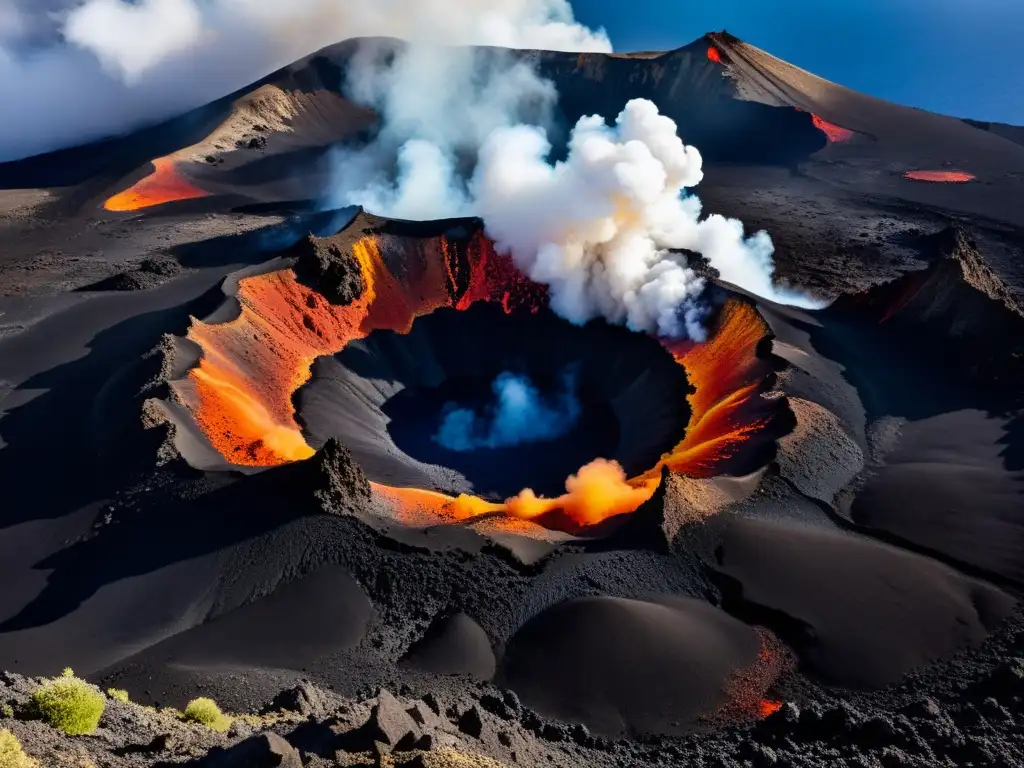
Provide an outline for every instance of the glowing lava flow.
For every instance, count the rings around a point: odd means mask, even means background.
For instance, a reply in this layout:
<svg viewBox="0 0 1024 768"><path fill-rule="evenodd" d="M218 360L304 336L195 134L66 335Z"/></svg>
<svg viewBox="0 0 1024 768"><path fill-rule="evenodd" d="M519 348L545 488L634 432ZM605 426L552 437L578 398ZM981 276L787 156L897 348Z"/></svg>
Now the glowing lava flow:
<svg viewBox="0 0 1024 768"><path fill-rule="evenodd" d="M839 143L849 141L853 138L855 132L828 122L817 115L812 114L812 119L814 126L827 135L829 143Z"/></svg>
<svg viewBox="0 0 1024 768"><path fill-rule="evenodd" d="M152 160L154 171L138 181L131 187L109 198L104 204L105 210L121 212L135 211L171 202L207 197L208 193L194 186L177 172L174 161L169 156Z"/></svg>
<svg viewBox="0 0 1024 768"><path fill-rule="evenodd" d="M752 305L731 298L723 309L717 325L707 342L702 343L662 341L664 345L685 370L696 391L689 396L691 415L684 439L642 478L649 479L659 476L663 465L673 471L697 477L711 476L718 471L723 461L730 459L752 434L766 425L770 418L768 404L756 395L768 371L764 362L757 354L757 345L769 334L768 326Z"/></svg>
<svg viewBox="0 0 1024 768"><path fill-rule="evenodd" d="M747 722L766 718L784 707L784 702L768 697L769 689L782 675L796 668L796 660L791 651L770 631L762 627L756 627L761 646L755 661L747 666L735 670L726 684L728 700L724 706L709 715L709 721L721 724L732 722Z"/></svg>
<svg viewBox="0 0 1024 768"><path fill-rule="evenodd" d="M467 308L477 301L496 301L508 312L536 310L544 290L526 280L479 232L460 245L441 237L414 238L368 230L347 245L359 264L365 287L361 297L348 306L335 306L299 282L291 269L240 279L237 292L240 312L236 319L216 325L195 320L187 336L203 350L199 364L173 386L179 401L186 406L211 445L233 465L270 466L307 459L315 453L305 440L295 418L291 395L309 379L311 363L378 329L407 333L416 318L443 307ZM663 467L694 476L712 476L756 432L768 423L770 406L758 393L767 372L755 349L769 330L754 308L742 301L728 300L708 343L662 342L687 372L697 391L689 396L691 415L685 438L644 475L629 480L619 464L599 458L568 479L564 496L544 499L527 490L501 504L469 496L452 497L432 491L374 485L376 492L390 502L399 518L408 522L469 519L499 514L526 521L554 516L562 529L579 529L637 509L657 489ZM388 267L389 259L401 264L401 279Z"/></svg>
<svg viewBox="0 0 1024 768"><path fill-rule="evenodd" d="M721 55L719 51L715 46L712 45L708 47L707 53L707 57L709 61L719 64L723 63Z"/></svg>
<svg viewBox="0 0 1024 768"><path fill-rule="evenodd" d="M381 495L388 499L403 520L414 521L426 514L456 520L467 520L487 515L503 514L521 520L535 520L549 515L561 514L579 528L597 524L612 517L633 512L654 494L660 479L629 481L618 463L602 459L596 459L568 478L564 495L549 499L536 496L532 490L526 489L516 496L502 503L494 503L469 495L453 497L441 493L416 489L376 488Z"/></svg>
<svg viewBox="0 0 1024 768"><path fill-rule="evenodd" d="M976 177L972 174L960 171L939 171L913 170L905 173L904 178L911 180L938 183L966 183L974 180Z"/></svg>

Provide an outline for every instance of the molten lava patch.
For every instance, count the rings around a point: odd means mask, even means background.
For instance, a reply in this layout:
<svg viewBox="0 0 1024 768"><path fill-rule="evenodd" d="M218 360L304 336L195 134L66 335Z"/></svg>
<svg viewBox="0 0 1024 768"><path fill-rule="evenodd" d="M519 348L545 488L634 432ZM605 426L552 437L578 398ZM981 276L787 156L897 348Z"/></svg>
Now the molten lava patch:
<svg viewBox="0 0 1024 768"><path fill-rule="evenodd" d="M239 317L222 325L194 321L187 336L203 350L200 363L173 388L211 444L231 465L268 467L305 459L314 454L296 421L292 395L309 379L311 365L318 357L335 354L351 342L382 328L407 334L416 318L443 307L466 309L478 301L496 302L507 312L534 311L545 301L543 289L522 277L508 257L495 253L492 243L478 232L457 242L443 236L424 239L366 227L362 235L346 244L359 264L365 288L359 299L346 306L331 305L317 292L300 283L291 268L243 279L238 284ZM759 393L769 369L755 351L769 330L752 305L732 298L725 305L707 343L662 341L664 347L685 370L697 390L688 397L691 414L685 437L644 474L629 479L617 463L598 458L567 479L565 495L542 499L528 489L500 504L467 495L455 497L424 489L374 486L379 495L390 502L399 518L412 524L502 515L522 520L554 521L553 527L574 531L638 509L657 489L663 468L703 478L722 471L743 449L750 436L770 423L775 407Z"/></svg>
<svg viewBox="0 0 1024 768"><path fill-rule="evenodd" d="M784 706L784 702L766 697L766 692L778 679L796 668L796 660L791 651L768 628L756 627L761 645L756 662L734 672L726 685L729 696L728 702L720 711L710 714L709 720L723 722L738 722L763 719L777 712Z"/></svg>
<svg viewBox="0 0 1024 768"><path fill-rule="evenodd" d="M714 45L708 46L707 55L708 60L714 63L721 64L723 63L721 55L719 51Z"/></svg>
<svg viewBox="0 0 1024 768"><path fill-rule="evenodd" d="M913 170L905 173L903 177L910 180L937 183L966 183L975 180L976 176L967 172L959 171L945 171Z"/></svg>
<svg viewBox="0 0 1024 768"><path fill-rule="evenodd" d="M136 211L171 202L207 197L208 193L192 184L179 174L172 159L165 157L152 160L154 168L152 173L138 181L131 187L109 198L104 204L105 210L121 212Z"/></svg>
<svg viewBox="0 0 1024 768"><path fill-rule="evenodd" d="M813 125L827 136L829 143L839 143L849 141L854 137L854 131L844 128L828 122L817 115L812 114Z"/></svg>

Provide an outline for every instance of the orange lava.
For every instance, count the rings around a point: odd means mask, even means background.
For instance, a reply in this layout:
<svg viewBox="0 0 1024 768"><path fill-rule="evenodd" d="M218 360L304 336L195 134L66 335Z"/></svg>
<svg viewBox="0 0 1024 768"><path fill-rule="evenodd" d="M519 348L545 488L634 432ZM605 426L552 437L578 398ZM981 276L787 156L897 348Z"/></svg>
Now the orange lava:
<svg viewBox="0 0 1024 768"><path fill-rule="evenodd" d="M851 140L855 132L828 122L817 115L812 114L813 125L827 135L829 143L834 143L845 142Z"/></svg>
<svg viewBox="0 0 1024 768"><path fill-rule="evenodd" d="M767 372L764 363L756 354L757 345L769 332L768 327L752 305L731 298L726 304L708 341L703 343L662 341L667 349L686 370L689 379L696 391L688 397L692 413L683 440L642 477L646 479L658 478L664 465L674 472L697 477L711 476L720 469L722 462L731 458L750 435L766 425L769 417L757 392Z"/></svg>
<svg viewBox="0 0 1024 768"><path fill-rule="evenodd" d="M628 479L619 464L603 459L596 459L567 480L565 495L549 499L538 497L529 489L500 504L468 495L453 496L420 489L377 488L389 501L400 519L412 525L426 518L461 521L488 515L505 515L534 521L549 516L564 516L573 527L584 528L619 515L631 513L651 497L659 485L662 467L698 478L714 475L748 440L750 436L768 424L770 408L757 394L766 373L763 362L756 354L757 345L768 332L767 325L751 305L731 298L725 306L711 339L703 343L662 341L670 353L684 366L696 391L688 397L692 412L684 439L640 477Z"/></svg>
<svg viewBox="0 0 1024 768"><path fill-rule="evenodd" d="M765 718L781 709L785 702L768 697L768 691L782 675L795 669L796 661L791 651L770 631L762 627L756 627L761 644L756 660L748 666L735 671L726 684L727 703L708 718L719 723L752 721Z"/></svg>
<svg viewBox="0 0 1024 768"><path fill-rule="evenodd" d="M707 57L709 61L719 64L723 63L720 52L714 45L708 47L707 53Z"/></svg>
<svg viewBox="0 0 1024 768"><path fill-rule="evenodd" d="M208 193L196 187L186 180L176 171L174 161L167 157L152 160L154 168L152 173L138 181L131 187L109 198L104 204L105 210L122 212L135 211L171 202L207 197Z"/></svg>
<svg viewBox="0 0 1024 768"><path fill-rule="evenodd" d="M913 170L905 173L904 178L911 180L938 183L966 183L974 180L976 176L967 172L959 171L939 171Z"/></svg>
<svg viewBox="0 0 1024 768"><path fill-rule="evenodd" d="M365 237L351 247L361 266L366 289L358 300L347 307L334 306L298 281L290 269L240 280L237 296L242 311L236 320L212 326L195 320L187 335L203 349L202 360L176 390L215 449L232 463L245 466L273 466L310 457L314 452L304 439L294 417L291 395L309 379L311 363L320 356L337 353L351 341L383 328L406 333L416 317L451 304L448 244L441 238L423 243L396 237ZM502 267L487 267L502 262L486 239L478 235L470 245L471 261L477 270L509 273ZM380 251L397 247L407 252L405 285L388 269ZM486 282L485 278L472 274L469 281ZM513 294L513 288L507 285L500 295Z"/></svg>
<svg viewBox="0 0 1024 768"><path fill-rule="evenodd" d="M463 521L488 515L505 515L522 520L538 520L550 515L564 516L570 523L570 527L582 528L594 525L613 517L633 512L654 494L660 479L629 481L619 463L603 459L595 459L566 480L566 494L553 498L538 497L530 488L499 504L465 494L455 497L436 492L417 489L377 488L378 492L389 500L401 520L410 524L425 516L456 521Z"/></svg>
<svg viewBox="0 0 1024 768"><path fill-rule="evenodd" d="M232 464L244 466L273 466L309 458L315 451L306 442L295 419L291 395L309 379L311 364L319 357L338 352L350 342L382 329L408 333L415 318L446 306L464 310L479 300L499 303L506 312L538 310L546 293L517 272L508 256L495 254L492 243L479 233L460 245L440 237L426 240L374 231L354 241L350 249L362 268L365 293L350 306L336 306L300 283L291 269L240 279L237 295L241 310L236 320L213 325L194 320L187 337L203 350L200 361L174 389L214 448ZM578 530L636 510L657 489L663 467L693 476L712 476L770 417L758 390L767 372L755 349L769 330L752 305L730 298L706 343L662 341L665 347L686 370L697 391L690 395L691 416L684 439L641 477L629 478L617 463L598 458L567 479L565 495L542 499L528 489L501 504L466 495L454 497L428 490L374 485L378 494L389 501L398 517L410 524L465 520L493 515L553 524L562 530ZM389 269L388 263L401 263L401 278Z"/></svg>

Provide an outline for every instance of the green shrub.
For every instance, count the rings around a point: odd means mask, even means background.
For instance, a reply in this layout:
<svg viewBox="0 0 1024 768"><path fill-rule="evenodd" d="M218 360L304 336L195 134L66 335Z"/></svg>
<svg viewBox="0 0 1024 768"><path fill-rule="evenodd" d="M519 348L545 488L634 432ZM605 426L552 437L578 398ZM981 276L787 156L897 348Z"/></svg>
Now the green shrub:
<svg viewBox="0 0 1024 768"><path fill-rule="evenodd" d="M217 731L227 731L231 724L231 719L222 713L216 702L208 698L201 697L188 702L182 716L184 720L201 724Z"/></svg>
<svg viewBox="0 0 1024 768"><path fill-rule="evenodd" d="M111 688L107 690L107 696L111 699L123 703L130 703L130 698L129 694L126 690Z"/></svg>
<svg viewBox="0 0 1024 768"><path fill-rule="evenodd" d="M69 735L80 735L94 732L105 709L106 700L101 691L96 687L74 676L72 670L66 669L61 677L46 681L32 693L32 702L41 719L51 726Z"/></svg>
<svg viewBox="0 0 1024 768"><path fill-rule="evenodd" d="M9 718L13 718L15 714L13 706L8 703L3 703L5 704L0 705L0 717Z"/></svg>
<svg viewBox="0 0 1024 768"><path fill-rule="evenodd" d="M18 739L9 730L0 730L0 768L38 768L37 762L25 754Z"/></svg>

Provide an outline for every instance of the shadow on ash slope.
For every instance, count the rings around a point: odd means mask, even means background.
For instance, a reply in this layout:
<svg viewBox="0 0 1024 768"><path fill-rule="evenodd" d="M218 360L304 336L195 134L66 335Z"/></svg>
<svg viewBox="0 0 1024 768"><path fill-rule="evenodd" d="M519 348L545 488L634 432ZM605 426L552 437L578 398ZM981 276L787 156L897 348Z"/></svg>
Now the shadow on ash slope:
<svg viewBox="0 0 1024 768"><path fill-rule="evenodd" d="M1023 339L1021 314L961 231L949 230L921 239L930 267L810 314L766 303L723 286L707 343L666 342L603 325L569 326L548 311L543 290L523 279L470 220L413 224L360 215L335 237L308 239L261 267L228 278L224 307L165 348L171 397L145 405L165 420L176 452L194 467L241 476L234 505L263 505L372 530L376 547L389 540L389 556L320 555L350 566L390 628L373 642L377 661L410 675L467 674L508 686L541 713L608 733L681 733L698 722L757 717L774 709L772 687L793 666L825 683L869 689L885 686L913 668L979 642L1011 611L1024 560L1021 497L1020 349L1009 349L1006 339ZM548 441L453 452L431 441L447 403L482 402L498 373L515 370L550 392L567 366L577 373L579 411L573 425Z"/></svg>

